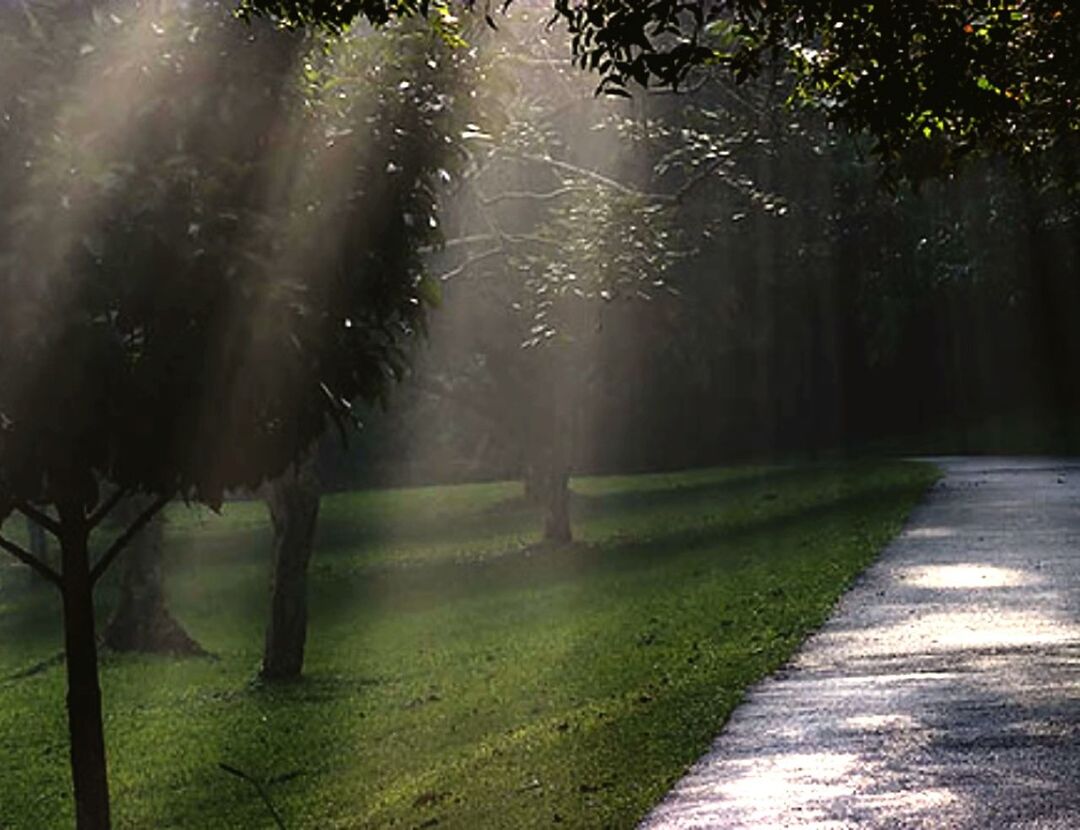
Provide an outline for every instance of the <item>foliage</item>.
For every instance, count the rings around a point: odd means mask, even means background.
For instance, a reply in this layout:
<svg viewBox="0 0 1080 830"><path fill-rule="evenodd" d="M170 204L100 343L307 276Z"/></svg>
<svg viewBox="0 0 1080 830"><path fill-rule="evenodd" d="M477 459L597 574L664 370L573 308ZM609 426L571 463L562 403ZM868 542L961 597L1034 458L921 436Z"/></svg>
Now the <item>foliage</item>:
<svg viewBox="0 0 1080 830"><path fill-rule="evenodd" d="M644 3L627 0L553 0L553 16L568 26L576 63L601 75L600 90L625 95L630 84L681 86L702 68L721 67L739 82L777 59L796 73L795 101L816 105L855 131L866 131L876 139L876 150L891 174L920 179L946 171L974 150L999 150L1018 158L1075 139L1080 123L1080 7L1062 0L951 0L933 3L778 0L660 0ZM243 7L270 12L296 22L341 25L359 14L379 22L394 13L424 11L427 4L391 4L381 0L268 2L251 0Z"/></svg>
<svg viewBox="0 0 1080 830"><path fill-rule="evenodd" d="M597 347L609 307L668 292L667 271L686 254L673 224L675 195L649 191L655 177L637 168L630 142L619 139L613 126L625 107L610 101L597 103L580 77L551 63L552 45L539 20L525 17L483 38L479 47L490 68L477 93L488 111L468 134L471 154L449 215L447 248L435 258L445 284L445 306L434 326L431 346L416 372L417 387L457 403L451 419L469 410L487 420L489 437L530 481L530 496L550 498L552 537L569 535L563 501L572 445L579 441L586 418L582 400L598 382Z"/></svg>
<svg viewBox="0 0 1080 830"><path fill-rule="evenodd" d="M806 16L788 29L785 43L797 76L796 98L820 105L828 116L877 138L875 150L887 163L903 162L906 173L916 180L952 166L975 150L996 150L1019 158L1075 141L1080 125L1080 11L1075 4L1042 0L1009 3L967 0L947 3L829 3L799 4Z"/></svg>
<svg viewBox="0 0 1080 830"><path fill-rule="evenodd" d="M664 208L681 244L693 244L698 253L674 262L663 278L680 296L653 291L651 301L593 302L581 358L589 367L575 403L584 414L572 458L573 469L619 471L775 457L905 435L907 451L916 453L920 435L1015 412L1042 413L1044 422L1080 409L1072 377L1080 363L1080 340L1068 317L1076 305L1080 206L1068 157L1043 155L1024 178L1003 162L973 162L950 182L927 182L920 191L883 192L865 146L830 130L812 113L786 114L774 104L791 93L788 81L773 84L707 85L689 95L650 95L630 106L619 100L587 135L601 148L594 155L565 156L604 170L616 147L636 175L621 180L672 193L702 177L677 205ZM538 352L513 349L528 333L527 298L519 281L497 270L498 258L479 263L474 280L466 271L446 282L444 304L431 329L431 347L399 394L393 419L371 415L359 480L401 483L515 475L522 463L508 435L535 412ZM500 201L493 211L501 222L509 219L512 203ZM587 140L568 142L578 154L589 153ZM421 394L434 385L449 401Z"/></svg>
<svg viewBox="0 0 1080 830"><path fill-rule="evenodd" d="M448 218L449 239L439 261L445 280L444 307L432 327L431 346L416 367L412 388L450 402L436 414L422 419L445 432L466 433L469 413L484 421L483 437L462 453L475 460L499 458L498 471L543 475L545 468L580 465L598 430L616 434L623 420L616 411L596 420L596 403L631 386L638 352L661 349L674 332L660 321L675 318L679 277L695 267L694 250L711 227L725 225L728 214L709 210L722 202L734 213L785 213L783 202L755 185L755 142L760 137L744 113L720 107L704 110L702 99L634 102L593 98L589 81L552 58L566 45L521 12L476 46L496 68L485 80L493 128L474 137L473 157Z"/></svg>
<svg viewBox="0 0 1080 830"><path fill-rule="evenodd" d="M343 423L353 399L376 400L405 363L400 343L416 332L431 298L418 249L438 241L436 190L441 172L456 165L450 148L458 135L452 91L454 56L422 30L390 39L359 36L321 56L296 36L261 26L253 33L210 8L155 14L96 14L78 38L64 32L72 53L48 39L40 45L55 61L21 95L29 101L9 134L33 145L4 158L17 197L4 200L0 270L0 409L4 414L0 451L3 490L8 502L97 501L97 481L219 503L226 487L255 484L284 468L333 419ZM106 79L110 89L129 93L105 110L93 79ZM294 81L296 64L304 63L302 87Z"/></svg>
<svg viewBox="0 0 1080 830"><path fill-rule="evenodd" d="M1080 12L1075 5L1054 0L1003 3L990 0L955 0L931 3L774 0L765 4L756 1L635 3L622 0L574 3L563 0L555 5L575 35L575 53L580 64L601 71L602 87L623 91L629 82L680 85L701 66L718 65L730 70L736 82L757 74L775 59L794 72L793 101L821 108L830 118L875 138L875 151L890 173L920 179L949 170L971 151L997 150L1019 158L1074 139L1080 125Z"/></svg>
<svg viewBox="0 0 1080 830"><path fill-rule="evenodd" d="M284 689L259 689L248 682L259 655L264 617L267 523L260 504L230 502L218 518L177 506L168 518L173 610L220 659L213 661L110 656L103 668L119 826L266 827L270 818L252 788L218 770L221 761L261 779L290 827L421 825L437 817L442 828L549 826L557 812L567 827L631 826L709 743L746 686L782 662L803 635L819 623L844 585L887 542L934 473L922 466L888 463L834 468L701 470L661 475L575 480L584 545L558 556L524 556L520 551L535 538L535 515L520 501L520 486L506 483L328 495L312 577L313 636L308 679ZM15 830L69 826L64 790L55 783L64 761L57 667L0 685L0 728L8 761L0 769L0 823ZM0 677L46 657L56 648L57 626L39 597L8 603L0 620Z"/></svg>

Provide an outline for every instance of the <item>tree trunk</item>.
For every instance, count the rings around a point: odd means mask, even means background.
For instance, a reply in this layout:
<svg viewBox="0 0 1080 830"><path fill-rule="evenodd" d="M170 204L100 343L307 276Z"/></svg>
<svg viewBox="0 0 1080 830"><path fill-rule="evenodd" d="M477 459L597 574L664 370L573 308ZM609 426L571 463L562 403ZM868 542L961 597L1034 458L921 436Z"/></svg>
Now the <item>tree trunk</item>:
<svg viewBox="0 0 1080 830"><path fill-rule="evenodd" d="M67 508L60 511L61 532L60 537L63 583L62 591L66 665L68 686L67 699L70 739L70 755L78 830L108 830L110 824L107 773L98 672L94 614L87 542L90 529L80 508Z"/></svg>
<svg viewBox="0 0 1080 830"><path fill-rule="evenodd" d="M538 505L542 503L544 499L544 489L540 472L536 466L531 463L527 463L524 468L523 473L523 490L525 499L531 504Z"/></svg>
<svg viewBox="0 0 1080 830"><path fill-rule="evenodd" d="M312 552L320 499L319 481L316 475L314 453L269 485L266 497L274 532L273 547L274 562L271 589L271 608L260 675L265 680L285 680L298 678L302 672L307 628L307 572Z"/></svg>
<svg viewBox="0 0 1080 830"><path fill-rule="evenodd" d="M564 465L550 471L546 477L544 488L545 494L544 541L562 544L572 541L569 511L569 471Z"/></svg>
<svg viewBox="0 0 1080 830"><path fill-rule="evenodd" d="M570 529L570 472L567 465L553 465L545 467L534 476L544 510L543 521L543 541L564 545L572 541L573 535Z"/></svg>
<svg viewBox="0 0 1080 830"><path fill-rule="evenodd" d="M200 655L205 653L168 610L163 585L162 555L164 536L164 517L160 512L130 541L131 549L125 553L126 561L121 581L119 601L103 635L103 644L113 651L185 655ZM133 521L148 505L143 499L129 499L119 514L127 522Z"/></svg>

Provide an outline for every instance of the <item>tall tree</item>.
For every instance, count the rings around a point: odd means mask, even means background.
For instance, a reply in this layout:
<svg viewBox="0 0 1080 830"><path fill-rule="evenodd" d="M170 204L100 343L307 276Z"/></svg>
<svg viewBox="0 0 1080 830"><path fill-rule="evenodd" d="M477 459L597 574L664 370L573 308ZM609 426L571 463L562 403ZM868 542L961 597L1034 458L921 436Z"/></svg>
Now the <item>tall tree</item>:
<svg viewBox="0 0 1080 830"><path fill-rule="evenodd" d="M371 203L371 181L413 176L417 186L431 198L404 213L403 217L418 239L436 240L440 221L432 186L446 183L464 151L460 136L467 119L483 109L466 90L472 57L455 44L451 31L391 26L376 35L368 31L353 32L306 59L303 90L306 109L317 114L317 128L311 135L317 146L330 137L333 147L326 172L298 180L296 201L304 204L325 203L335 195L355 205ZM274 535L270 612L260 676L269 681L294 679L302 672L307 626L307 569L312 556L321 491L312 450L264 489ZM438 299L434 283L420 283L428 303ZM351 160L345 170L338 169L342 155ZM345 186L330 179L346 172ZM392 366L394 376L401 374L403 361ZM419 171L405 163L428 165ZM351 248L353 257L368 254ZM369 401L384 390L373 389ZM317 154L317 147L308 146L307 153ZM325 232L312 225L313 235ZM348 325L364 325L349 318Z"/></svg>
<svg viewBox="0 0 1080 830"><path fill-rule="evenodd" d="M607 326L629 305L673 296L670 274L694 247L685 229L688 204L703 194L729 190L744 209L775 208L748 176L739 172L731 151L755 137L719 118L709 129L671 123L636 103L595 98L590 81L557 61L559 50L539 19L523 12L478 45L495 68L488 82L503 89L497 96L499 116L488 131L474 130L472 159L450 220L451 236L441 257L448 309L434 324L435 349L418 372L423 389L482 415L493 438L516 462L529 494L543 507L543 539L561 544L571 540L569 478L592 444L594 401L627 377L611 354L627 347L625 340L608 348Z"/></svg>

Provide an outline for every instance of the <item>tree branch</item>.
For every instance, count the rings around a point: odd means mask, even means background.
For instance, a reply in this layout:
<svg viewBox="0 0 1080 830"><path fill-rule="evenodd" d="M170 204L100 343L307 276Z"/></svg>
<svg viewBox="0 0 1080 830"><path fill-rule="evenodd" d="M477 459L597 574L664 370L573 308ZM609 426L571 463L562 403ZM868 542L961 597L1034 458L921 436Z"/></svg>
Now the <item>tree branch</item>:
<svg viewBox="0 0 1080 830"><path fill-rule="evenodd" d="M677 88L669 86L653 87L647 87L644 91L646 95L656 96L657 95L691 95L701 90L712 78L711 73L703 73L694 83L688 86L681 86Z"/></svg>
<svg viewBox="0 0 1080 830"><path fill-rule="evenodd" d="M61 575L16 544L0 536L0 548L6 551L21 562L58 587L62 589L62 579Z"/></svg>
<svg viewBox="0 0 1080 830"><path fill-rule="evenodd" d="M469 267L490 258L497 256L504 255L505 252L503 247L499 247L471 256L454 268L438 275L439 281L447 281L455 278L461 275Z"/></svg>
<svg viewBox="0 0 1080 830"><path fill-rule="evenodd" d="M36 37L43 42L47 42L48 39L38 20L29 7L27 0L20 0L20 6L26 18L31 29Z"/></svg>
<svg viewBox="0 0 1080 830"><path fill-rule="evenodd" d="M553 201L573 193L588 192L588 189L584 187L568 185L546 193L541 193L526 191L506 191L489 197L478 196L479 202L483 205L489 205L508 200Z"/></svg>
<svg viewBox="0 0 1080 830"><path fill-rule="evenodd" d="M88 524L91 530L97 527L125 496L129 495L129 491L119 487L102 505L88 517Z"/></svg>
<svg viewBox="0 0 1080 830"><path fill-rule="evenodd" d="M642 191L618 181L596 171L573 164L550 156L531 153L522 153L516 157L524 160L546 165L558 170L587 178L626 195L642 197L662 201L670 201L671 197L663 194L655 194Z"/></svg>
<svg viewBox="0 0 1080 830"><path fill-rule="evenodd" d="M684 183L675 193L660 193L641 190L618 181L596 171L581 167L552 157L533 154L523 154L519 157L528 161L545 164L573 175L582 176L625 195L637 197L657 204L670 205L679 204L689 192L714 173L718 173L727 159L721 158L711 163L702 171L698 171L689 181ZM721 181L738 190L738 185L723 176Z"/></svg>
<svg viewBox="0 0 1080 830"><path fill-rule="evenodd" d="M471 256L479 258L485 258L496 250L501 251L505 250L505 243L526 244L533 244L561 250L562 245L558 240L545 238L535 234L511 234L498 232L489 234L481 234L449 240L445 245L445 249L460 247L481 242L499 243L501 247Z"/></svg>
<svg viewBox="0 0 1080 830"><path fill-rule="evenodd" d="M489 233L482 233L449 239L444 241L439 246L424 246L419 248L418 252L424 254L439 253L457 248L485 242L490 242L498 238L494 235Z"/></svg>
<svg viewBox="0 0 1080 830"><path fill-rule="evenodd" d="M120 553L137 533L143 529L164 507L174 497L171 493L157 499L135 519L133 523L116 539L94 566L90 575L91 586L96 583Z"/></svg>
<svg viewBox="0 0 1080 830"><path fill-rule="evenodd" d="M718 157L697 172L681 185L673 198L673 202L680 203L695 189L714 173L718 172L723 165L728 162L728 157ZM722 181L737 190L740 189L726 177L721 177Z"/></svg>
<svg viewBox="0 0 1080 830"><path fill-rule="evenodd" d="M14 506L16 510L35 523L49 532L55 537L59 538L60 534L60 523L41 511L33 507L24 501Z"/></svg>
<svg viewBox="0 0 1080 830"><path fill-rule="evenodd" d="M747 196L753 201L758 201L759 197L755 193L753 182L742 182L738 179L724 172L722 168L731 163L732 155L730 149L727 154L722 154L692 174L676 191L674 195L670 198L672 203L679 204L695 189L716 174L721 183L743 196ZM744 140L733 144L736 150L741 149L749 140ZM760 195L773 199L779 198L760 193Z"/></svg>

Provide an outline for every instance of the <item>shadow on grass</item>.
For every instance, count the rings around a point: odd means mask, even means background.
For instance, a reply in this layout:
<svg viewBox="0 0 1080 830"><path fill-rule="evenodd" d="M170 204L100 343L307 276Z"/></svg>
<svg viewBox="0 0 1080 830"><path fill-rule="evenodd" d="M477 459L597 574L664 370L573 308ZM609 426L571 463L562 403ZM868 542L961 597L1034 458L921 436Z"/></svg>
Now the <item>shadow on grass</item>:
<svg viewBox="0 0 1080 830"><path fill-rule="evenodd" d="M378 739L368 734L368 713L372 707L370 699L388 681L383 678L317 672L293 681L267 684L255 680L234 691L205 730L208 740L202 762L185 776L184 785L169 791L161 812L179 827L207 826L211 816L218 827L273 827L272 816L257 788L223 771L222 764L242 772L260 785L289 830L320 826L334 813L334 804L327 804L328 791L335 789L326 780L355 762L356 753L368 755ZM377 782L363 781L360 789L374 787Z"/></svg>
<svg viewBox="0 0 1080 830"><path fill-rule="evenodd" d="M454 516L450 523L446 516L414 517L407 523L388 525L368 520L364 524L339 516L320 518L317 546L320 554L355 553L356 547L386 541L388 537L404 542L473 540L480 537L517 532L538 533L543 509L520 494L471 513ZM642 508L661 509L693 501L721 500L772 484L793 484L822 472L822 467L809 472L800 469L788 470L778 468L731 476L714 481L674 485L660 475L650 487L594 493L571 491L572 508L577 519L581 520L603 515L612 517Z"/></svg>
<svg viewBox="0 0 1080 830"><path fill-rule="evenodd" d="M784 508L785 488L796 488L822 474L821 468L767 471L763 475L714 483L663 488L645 493L616 493L579 497L584 504L581 518L616 518L621 511L633 512L636 507L672 506L716 498L719 511L737 498L751 497L735 517L672 531L660 524L627 538L559 546L537 545L513 549L495 557L477 561L450 561L401 566L391 564L354 570L337 566L341 556L327 556L325 536L345 544L342 524L327 528L312 571L313 612L319 625L331 625L359 607L361 615L383 613L386 609L423 610L480 593L534 589L580 578L583 574L623 572L662 566L678 558L697 555L704 549L724 542L724 555L708 561L709 566L724 566L740 555L736 546L752 538L830 516L860 511L899 497L905 485L864 487L839 498ZM8 667L13 674L40 660L43 643L59 642L59 603L49 591L36 589L13 605L0 620L0 628L7 643L24 643L27 650ZM266 581L262 578L239 584L231 591L227 610L230 617L261 619L266 613ZM232 556L264 565L265 551L251 548L248 540L213 539L208 549L195 540L185 540L185 548L202 547L199 558L212 555L216 564L229 561L218 557L218 546L243 553ZM354 554L364 539L350 536L348 547ZM99 602L103 615L110 603L107 595ZM466 534L455 525L442 531ZM756 495L767 509L755 509ZM484 516L468 516L467 524Z"/></svg>
<svg viewBox="0 0 1080 830"><path fill-rule="evenodd" d="M767 514L747 516L744 520L666 532L661 529L642 537L589 544L581 543L558 547L536 546L477 562L442 562L403 568L390 566L353 573L337 571L331 562L316 570L315 586L320 624L331 624L357 606L371 613L382 613L389 609L400 611L425 610L471 596L502 591L533 590L596 574L627 574L639 570L664 567L677 560L700 555L703 550L723 544L722 556L701 562L703 567L723 567L742 562L746 555L739 550L740 544L832 517L843 517L901 497L911 489L900 484L864 491L827 502L802 506L790 511L770 510Z"/></svg>
<svg viewBox="0 0 1080 830"><path fill-rule="evenodd" d="M773 540L835 521L852 525L852 517L912 495L912 484L833 481L834 489L810 492L802 501L792 497L810 478L787 471L739 482L720 482L657 490L665 509L687 503L696 512L702 500L717 499L717 514L733 499L741 502L740 510L694 527L669 528L662 520L633 539L617 539L559 549L515 551L488 561L351 569L338 558L317 556L312 582L313 639L333 634L337 625L363 630L390 615L435 609L480 597L506 596L511 604L523 594L581 580L584 589L565 600L568 613L575 602L615 596L621 579L675 578L661 569L679 566L678 584L693 587L697 572L713 575L742 567L756 552L767 556ZM262 781L291 828L317 826L336 813L326 799L349 791L358 826L367 804L382 798L376 770L397 768L366 761L364 781L346 766L355 753L377 756L395 749L370 716L375 704L399 713L412 704L402 697L404 683L383 694L399 678L378 676L369 663L351 661L352 674L323 674L318 667L311 678L281 687L235 686L196 706L182 724L186 745L198 748L198 762L157 779L153 817L174 826L270 826L270 817L254 789L220 770L223 761ZM666 776L671 764L648 747L666 747L678 730L706 742L735 701L707 694L717 681L716 672L690 672L667 683L639 689L619 708L550 726L552 746L565 755L566 780L557 798L595 803L597 821L576 826L605 826L610 803L635 805L652 798L655 781L637 795L635 775ZM589 663L572 642L560 659L536 668L542 683L568 686L583 698L592 679ZM266 583L247 574L229 590L228 619L265 619ZM604 518L632 514L656 502L621 493L584 496L582 510ZM402 788L401 803L425 820L438 817L442 788L425 786L416 792ZM738 684L773 666L768 648L735 669ZM499 762L521 773L512 798L536 798L521 758L507 757ZM617 618L629 639L640 635L643 624L637 607L626 607ZM636 756L621 780L594 770L629 754ZM422 771L411 776L421 781L426 773L423 749L407 743L400 748ZM422 718L430 708L422 703L408 712ZM484 778L483 759L477 759L474 778ZM356 654L367 648L367 641L349 645ZM515 745L499 733L511 756ZM547 608L542 613L558 616L562 610ZM184 765L184 753L176 752L177 765ZM338 805L336 817L352 814ZM405 655L389 665L409 664ZM248 551L249 562L264 553ZM358 537L348 536L355 552ZM341 775L353 774L344 787Z"/></svg>

